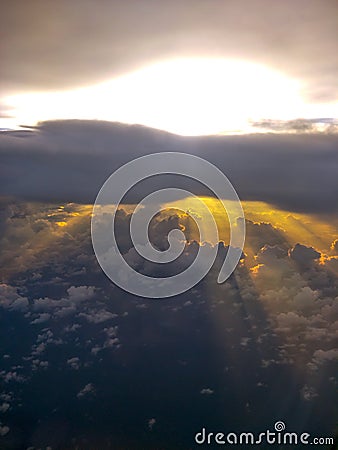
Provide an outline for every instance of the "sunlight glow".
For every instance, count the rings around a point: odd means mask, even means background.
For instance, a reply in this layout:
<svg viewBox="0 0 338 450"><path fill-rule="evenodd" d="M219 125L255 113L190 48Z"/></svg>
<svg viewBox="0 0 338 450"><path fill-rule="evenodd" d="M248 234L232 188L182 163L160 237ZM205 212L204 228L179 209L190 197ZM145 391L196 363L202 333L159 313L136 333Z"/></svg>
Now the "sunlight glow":
<svg viewBox="0 0 338 450"><path fill-rule="evenodd" d="M118 78L93 86L70 91L29 93L8 97L7 102L17 124L34 125L40 121L58 119L93 119L115 121L131 124L139 124L183 135L230 134L245 133L250 131L252 121L258 121L265 118L283 120L311 116L311 112L304 103L300 94L300 82L289 78L267 67L244 61L217 59L178 59L155 64Z"/></svg>
<svg viewBox="0 0 338 450"><path fill-rule="evenodd" d="M280 209L264 202L252 201L242 201L242 205L244 210L246 219L256 224L270 224L275 228L276 232L281 232L291 247L299 242L305 245L312 246L325 253L329 252L333 241L338 238L337 230L338 224L335 220L326 221L320 218L310 214L291 212ZM226 213L221 203L218 199L211 197L201 197L201 199L211 211L218 226L219 234L219 239L227 243L229 240L229 225ZM194 201L194 198L186 198L172 203L171 207L187 211L191 216L195 217L199 220L200 213L198 207L198 203ZM247 229L247 238L245 248L245 252L250 254L251 250L248 246L250 239L250 233ZM189 239L198 239L194 233ZM227 208L231 209L231 202L227 202ZM200 226L208 227L210 225L206 222Z"/></svg>

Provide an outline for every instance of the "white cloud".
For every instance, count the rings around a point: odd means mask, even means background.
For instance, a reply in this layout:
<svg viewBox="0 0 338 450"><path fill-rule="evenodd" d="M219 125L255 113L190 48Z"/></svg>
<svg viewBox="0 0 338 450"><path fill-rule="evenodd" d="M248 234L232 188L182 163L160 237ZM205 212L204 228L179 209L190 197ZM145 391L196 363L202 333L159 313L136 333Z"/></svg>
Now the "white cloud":
<svg viewBox="0 0 338 450"><path fill-rule="evenodd" d="M320 365L325 363L329 361L338 361L338 349L334 347L334 349L325 350L319 349L314 352L313 357L313 361L316 365Z"/></svg>
<svg viewBox="0 0 338 450"><path fill-rule="evenodd" d="M99 311L92 310L88 311L90 312L84 313L79 313L78 317L82 317L84 318L90 323L98 324L115 318L119 316L106 310L97 310Z"/></svg>
<svg viewBox="0 0 338 450"><path fill-rule="evenodd" d="M25 378L21 375L20 375L15 371L11 371L5 372L7 371L2 371L1 370L0 375L6 383L12 382L12 381L21 383L25 381Z"/></svg>
<svg viewBox="0 0 338 450"><path fill-rule="evenodd" d="M152 430L154 425L155 425L156 421L156 419L154 418L152 418L148 420L148 427L151 431Z"/></svg>
<svg viewBox="0 0 338 450"><path fill-rule="evenodd" d="M208 388L204 388L199 392L203 395L210 395L214 393L214 391L212 389Z"/></svg>
<svg viewBox="0 0 338 450"><path fill-rule="evenodd" d="M278 314L276 318L278 325L279 328L286 332L289 332L290 330L294 331L307 325L308 325L309 322L307 318L303 316L296 314L297 313L290 311L292 312Z"/></svg>
<svg viewBox="0 0 338 450"><path fill-rule="evenodd" d="M17 288L11 286L6 284L0 284L0 306L5 309L8 309L13 311L17 311L24 312L28 310L29 303L27 298L22 296L17 293Z"/></svg>
<svg viewBox="0 0 338 450"><path fill-rule="evenodd" d="M0 436L4 436L8 434L10 430L11 429L7 426L5 425L1 425L0 423Z"/></svg>
<svg viewBox="0 0 338 450"><path fill-rule="evenodd" d="M67 364L71 366L71 368L75 370L79 370L79 369L81 365L80 360L78 357L74 357L67 360Z"/></svg>
<svg viewBox="0 0 338 450"><path fill-rule="evenodd" d="M40 313L37 318L32 321L31 320L31 324L40 324L46 322L50 319L51 315L48 313Z"/></svg>
<svg viewBox="0 0 338 450"><path fill-rule="evenodd" d="M78 392L77 397L80 398L81 398L95 392L95 389L93 384L91 383L89 383L85 385L83 389Z"/></svg>
<svg viewBox="0 0 338 450"><path fill-rule="evenodd" d="M311 387L312 386L305 385L301 390L301 394L306 401L310 401L319 396L315 388Z"/></svg>
<svg viewBox="0 0 338 450"><path fill-rule="evenodd" d="M6 402L5 402L1 404L0 407L0 413L4 413L5 412L10 408L10 404Z"/></svg>

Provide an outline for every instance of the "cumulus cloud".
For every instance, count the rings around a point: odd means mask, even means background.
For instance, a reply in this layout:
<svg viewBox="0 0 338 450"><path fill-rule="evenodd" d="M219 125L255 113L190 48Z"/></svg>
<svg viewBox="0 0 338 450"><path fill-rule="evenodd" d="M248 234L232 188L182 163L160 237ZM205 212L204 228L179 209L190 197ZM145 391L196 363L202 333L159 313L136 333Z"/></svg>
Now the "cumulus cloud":
<svg viewBox="0 0 338 450"><path fill-rule="evenodd" d="M37 318L36 318L30 323L33 324L40 324L49 320L51 316L49 313L40 313Z"/></svg>
<svg viewBox="0 0 338 450"><path fill-rule="evenodd" d="M276 318L279 326L278 330L286 331L286 332L290 331L291 328L293 332L297 332L299 328L303 328L304 326L308 324L308 320L303 316L299 315L294 312L291 311L287 313L280 313Z"/></svg>
<svg viewBox="0 0 338 450"><path fill-rule="evenodd" d="M104 344L104 348L116 346L120 347L119 342L120 342L118 336L117 338L118 326L114 326L112 327L108 327L104 328L103 332L105 333L106 337Z"/></svg>
<svg viewBox="0 0 338 450"><path fill-rule="evenodd" d="M83 389L78 392L77 396L78 398L82 398L90 394L93 394L95 391L94 385L91 383L89 383L85 385Z"/></svg>
<svg viewBox="0 0 338 450"><path fill-rule="evenodd" d="M337 239L333 241L330 249L333 254L338 255L338 239Z"/></svg>
<svg viewBox="0 0 338 450"><path fill-rule="evenodd" d="M22 353L5 351L12 356L2 361L9 366L0 375L8 387L25 380L27 384L38 371L41 376L66 367L86 374L85 380L93 379L91 369L98 363L115 362L124 368L153 348L158 359L157 348L171 344L178 329L186 331L207 346L209 328L205 328L206 322L216 328L217 345L221 346L224 374L233 376L236 381L243 371L241 353L254 360L252 364L256 371L252 381L256 389L270 389L271 374L296 370L300 380L297 389L301 401L314 403L321 398L322 388L317 380L329 378L336 356L335 343L338 322L337 277L329 266L335 245L327 247L328 254L300 243L291 246L286 229L276 228L270 223L248 222L248 247L252 252L252 256L243 258L235 272L225 284L217 285L217 268L227 249L225 244L220 245L216 264L208 276L191 291L170 301L156 302L137 299L113 286L92 262L88 218L82 219L77 205L67 206L60 212L57 206L38 205L25 208L14 207L11 214L4 213L4 220L11 224L4 234L5 238L13 227L18 237L22 226L22 239L18 245L25 248L41 231L40 222L50 215L52 222L75 217L78 224L60 227L58 241L46 241L34 263L20 265L6 285L2 286L4 314L18 315L31 340ZM166 235L172 226L180 226L185 219L173 214L172 219L158 217L152 230L152 236L159 247L164 248ZM152 267L139 264L132 252L126 237L130 220L129 212L121 212L118 225L124 254L130 256L137 269L153 271ZM177 334L178 350L176 358L182 370L188 370L195 357L195 351L185 351L187 336ZM196 395L210 396L210 402L214 397L214 389L206 383L219 386L215 378L201 378L193 388ZM77 386L78 399L91 394L95 389L84 384ZM26 299L23 310L11 309L18 299ZM19 359L25 369L15 368L13 358ZM180 269L183 265L179 262L169 270ZM193 241L188 244L198 248L198 243ZM39 323L39 319L49 317L48 321ZM187 251L185 257L190 261L191 254ZM53 355L62 355L59 361ZM36 212L41 207L45 212ZM78 270L84 266L87 271Z"/></svg>
<svg viewBox="0 0 338 450"><path fill-rule="evenodd" d="M204 388L199 392L203 395L210 395L214 393L214 391L212 389L208 388Z"/></svg>
<svg viewBox="0 0 338 450"><path fill-rule="evenodd" d="M148 420L148 426L149 430L152 430L154 425L155 425L156 421L156 419L154 418L152 418Z"/></svg>
<svg viewBox="0 0 338 450"><path fill-rule="evenodd" d="M4 381L6 383L16 382L21 383L25 381L25 380L24 376L20 375L17 371L11 371L5 372L7 371L1 371L0 374L0 376Z"/></svg>
<svg viewBox="0 0 338 450"><path fill-rule="evenodd" d="M80 368L80 359L78 357L74 357L67 360L67 363L72 369L77 370Z"/></svg>
<svg viewBox="0 0 338 450"><path fill-rule="evenodd" d="M319 396L318 395L318 394L314 388L310 386L306 385L301 389L301 394L306 401L310 401Z"/></svg>
<svg viewBox="0 0 338 450"><path fill-rule="evenodd" d="M1 425L0 423L0 436L4 436L8 434L10 430L10 428L6 425Z"/></svg>
<svg viewBox="0 0 338 450"><path fill-rule="evenodd" d="M10 407L10 404L6 402L5 402L1 404L0 407L0 412L3 413L7 411Z"/></svg>
<svg viewBox="0 0 338 450"><path fill-rule="evenodd" d="M311 247L307 247L303 245L299 244L296 244L295 247L290 250L290 258L292 259L301 265L305 265L306 266L311 265L311 263L319 258L320 258L321 254Z"/></svg>
<svg viewBox="0 0 338 450"><path fill-rule="evenodd" d="M22 296L17 293L18 289L9 285L5 284L0 284L0 306L5 309L8 309L14 311L19 311L24 312L28 310L29 303L27 298Z"/></svg>
<svg viewBox="0 0 338 450"><path fill-rule="evenodd" d="M338 276L338 257L327 257L325 261L326 266L337 276Z"/></svg>
<svg viewBox="0 0 338 450"><path fill-rule="evenodd" d="M317 370L323 364L337 357L337 352L335 348L338 314L337 303L338 281L337 277L331 273L328 260L312 247L297 244L287 251L283 248L266 246L261 249L256 256L257 265L251 268L254 285L258 293L258 297L268 312L269 318L276 332L280 334L286 341L280 348L281 359L290 363L296 363L301 348L302 359L310 369ZM311 394L305 392L304 399Z"/></svg>
<svg viewBox="0 0 338 450"><path fill-rule="evenodd" d="M79 317L85 318L88 322L96 324L102 323L115 318L119 316L118 315L105 310L100 310L98 311L91 311L87 313L79 313Z"/></svg>
<svg viewBox="0 0 338 450"><path fill-rule="evenodd" d="M320 365L323 364L328 361L338 361L338 348L333 348L335 349L325 350L327 351L320 349L315 351L313 356L313 360L316 365Z"/></svg>
<svg viewBox="0 0 338 450"><path fill-rule="evenodd" d="M89 301L95 296L95 288L92 286L72 286L67 289L65 297L58 299L54 299L46 297L44 298L38 298L33 300L30 310L30 315L34 318L31 322L31 324L40 324L51 319L56 320L62 319L66 317L73 316L78 313L80 317L84 317L89 321L97 323L101 320L106 320L112 316L102 316L103 312L94 311L87 313L84 312L88 307L81 305Z"/></svg>

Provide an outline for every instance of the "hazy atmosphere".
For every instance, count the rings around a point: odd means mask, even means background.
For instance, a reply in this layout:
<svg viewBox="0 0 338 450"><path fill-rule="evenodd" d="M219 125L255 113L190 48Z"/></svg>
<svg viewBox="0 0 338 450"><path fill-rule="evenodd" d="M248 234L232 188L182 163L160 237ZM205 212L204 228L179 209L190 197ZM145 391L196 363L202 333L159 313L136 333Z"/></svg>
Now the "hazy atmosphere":
<svg viewBox="0 0 338 450"><path fill-rule="evenodd" d="M334 449L337 444L338 205L338 128L337 55L338 5L334 0L302 0L275 2L266 0L104 1L2 1L0 19L0 269L0 450L95 450L185 450L197 448L290 449L307 447ZM146 167L155 174L132 185L142 171L135 169L119 184L132 184L119 203L93 206L105 181L124 165L147 155L166 155L171 152L202 158L227 177L239 198L246 219L239 218L232 197L221 197L222 179L210 177L217 191L198 181L209 173L193 162L159 174L154 158ZM162 298L134 294L132 274L136 272L159 286L189 268L200 255L216 255L211 268L193 287ZM150 213L148 232L150 243L137 246L132 232L133 222ZM224 283L218 277L234 247L239 253L237 266ZM127 288L109 278L103 268L119 253L132 272L117 264L111 269ZM147 259L141 251L155 251L165 258L176 244L182 251L176 260ZM114 244L100 235L101 255L93 245L95 223L103 233L114 233ZM150 197L154 192L174 187L182 190L166 200ZM240 250L229 240L245 228L245 244ZM153 198L147 206L137 207L145 197ZM299 441L282 441L289 432ZM302 433L308 433L308 443L300 440ZM276 435L269 443L267 430ZM212 234L214 221L219 234ZM196 270L205 270L203 260Z"/></svg>

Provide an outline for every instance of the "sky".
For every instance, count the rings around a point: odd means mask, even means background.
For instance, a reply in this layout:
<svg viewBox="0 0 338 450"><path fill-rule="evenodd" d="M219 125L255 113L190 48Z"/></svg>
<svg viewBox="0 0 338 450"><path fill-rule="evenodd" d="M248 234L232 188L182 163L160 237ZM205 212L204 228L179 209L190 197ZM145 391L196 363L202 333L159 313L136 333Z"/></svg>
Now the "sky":
<svg viewBox="0 0 338 450"><path fill-rule="evenodd" d="M130 2L101 2L99 9L93 1L75 2L34 1L29 3L4 2L1 16L2 44L1 48L0 95L1 127L8 128L35 124L39 121L57 119L97 119L141 124L185 135L225 133L246 133L260 128L254 124L263 120L290 120L301 119L314 120L320 130L327 128L327 119L337 120L337 92L336 83L337 61L335 45L337 37L337 13L335 0L270 2L266 0L240 1Z"/></svg>
<svg viewBox="0 0 338 450"><path fill-rule="evenodd" d="M201 448L194 436L202 430L230 433L274 431L276 422L284 422L287 431L327 439L322 448L336 448L337 438L338 211L337 56L338 4L332 0L299 0L275 2L268 0L94 1L4 0L1 5L0 24L0 438L0 449L169 450ZM95 255L91 235L94 202L105 181L115 171L138 157L175 151L205 159L227 176L239 196L245 217L245 244L237 267L225 283L216 282L230 247L230 224L221 199L197 180L170 173L142 180L123 197L112 224L111 205L102 206L101 229L115 232L116 246L102 238L104 255L119 251L130 268L145 277L170 278L189 268L201 250L217 255L210 271L192 289L162 300L141 297L117 286L105 275ZM158 252L168 251L172 230L180 231L182 252L175 260L160 265L138 253L130 231L131 223L155 206L151 202L143 210L135 207L147 196L169 186L189 191L159 204L161 211L153 216L148 228L149 240ZM203 240L200 233L211 230L211 218L204 215L201 201L210 212L219 232L215 239ZM133 283L130 272L114 267L127 285ZM296 447L264 443L259 449ZM217 193L224 188L215 181ZM224 448L237 448L228 441ZM242 443L238 448L253 448Z"/></svg>

